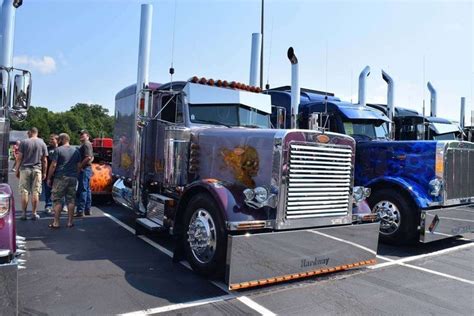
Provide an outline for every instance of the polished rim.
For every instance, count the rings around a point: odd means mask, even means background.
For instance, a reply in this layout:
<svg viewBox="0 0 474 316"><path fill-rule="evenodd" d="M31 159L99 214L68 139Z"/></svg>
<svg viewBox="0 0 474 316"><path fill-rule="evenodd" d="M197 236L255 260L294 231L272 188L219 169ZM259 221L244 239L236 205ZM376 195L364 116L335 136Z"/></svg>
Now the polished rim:
<svg viewBox="0 0 474 316"><path fill-rule="evenodd" d="M377 203L373 209L373 212L377 214L381 221L380 226L380 233L386 235L390 235L394 233L398 230L400 226L401 218L400 212L396 205L389 201L384 200Z"/></svg>
<svg viewBox="0 0 474 316"><path fill-rule="evenodd" d="M187 233L188 237L187 241L188 241L191 251L197 261L204 264L209 263L213 259L216 249L217 238L216 233L216 227L210 214L207 210L200 208L195 211L192 216L190 222Z"/></svg>

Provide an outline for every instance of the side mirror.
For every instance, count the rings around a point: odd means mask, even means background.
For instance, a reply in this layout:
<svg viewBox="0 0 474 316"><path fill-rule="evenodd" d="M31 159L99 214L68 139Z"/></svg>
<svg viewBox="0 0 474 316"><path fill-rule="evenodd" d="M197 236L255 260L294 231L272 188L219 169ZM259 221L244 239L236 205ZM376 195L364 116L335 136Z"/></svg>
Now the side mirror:
<svg viewBox="0 0 474 316"><path fill-rule="evenodd" d="M23 120L26 118L27 112L29 108L31 100L31 91L32 85L31 74L27 71L23 71L22 74L16 74L14 78L13 95L12 106L10 111L10 115L12 119L17 120Z"/></svg>
<svg viewBox="0 0 474 316"><path fill-rule="evenodd" d="M4 108L8 107L8 102L10 93L10 87L9 72L1 66L0 71L0 108Z"/></svg>
<svg viewBox="0 0 474 316"><path fill-rule="evenodd" d="M31 98L31 75L27 72L23 72L23 74L16 74L14 78L13 96L12 109L18 111L25 110L25 111L29 109Z"/></svg>

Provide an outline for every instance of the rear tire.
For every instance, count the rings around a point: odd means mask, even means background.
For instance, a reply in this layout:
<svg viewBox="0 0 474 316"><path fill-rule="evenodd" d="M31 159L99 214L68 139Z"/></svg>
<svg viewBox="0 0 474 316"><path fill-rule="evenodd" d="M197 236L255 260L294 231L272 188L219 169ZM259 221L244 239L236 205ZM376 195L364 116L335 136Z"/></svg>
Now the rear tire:
<svg viewBox="0 0 474 316"><path fill-rule="evenodd" d="M213 198L206 194L200 193L193 197L187 205L184 217L184 223L182 239L185 256L194 271L206 277L213 276L222 276L225 268L225 260L227 244L227 233L225 230L224 222L218 208L216 206Z"/></svg>
<svg viewBox="0 0 474 316"><path fill-rule="evenodd" d="M384 189L382 190L376 191L369 197L368 202L373 213L377 213L381 219L380 234L380 239L383 243L394 244L408 244L415 243L419 237L419 232L418 228L420 223L420 214L416 207L401 194L394 190Z"/></svg>

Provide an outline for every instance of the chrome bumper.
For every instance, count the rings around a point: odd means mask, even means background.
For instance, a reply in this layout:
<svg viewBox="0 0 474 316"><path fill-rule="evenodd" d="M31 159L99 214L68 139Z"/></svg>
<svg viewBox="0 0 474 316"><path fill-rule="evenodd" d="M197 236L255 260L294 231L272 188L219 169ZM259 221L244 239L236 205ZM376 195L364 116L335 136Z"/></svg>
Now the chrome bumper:
<svg viewBox="0 0 474 316"><path fill-rule="evenodd" d="M4 264L0 264L0 314L5 315L17 315L18 301L18 265L14 258L13 262Z"/></svg>
<svg viewBox="0 0 474 316"><path fill-rule="evenodd" d="M263 285L347 269L375 263L378 244L379 222L345 226L288 231L232 236L228 237L226 280L230 290L234 290Z"/></svg>
<svg viewBox="0 0 474 316"><path fill-rule="evenodd" d="M474 203L470 204L437 209L422 211L420 225L420 242L427 243L433 241L474 232Z"/></svg>

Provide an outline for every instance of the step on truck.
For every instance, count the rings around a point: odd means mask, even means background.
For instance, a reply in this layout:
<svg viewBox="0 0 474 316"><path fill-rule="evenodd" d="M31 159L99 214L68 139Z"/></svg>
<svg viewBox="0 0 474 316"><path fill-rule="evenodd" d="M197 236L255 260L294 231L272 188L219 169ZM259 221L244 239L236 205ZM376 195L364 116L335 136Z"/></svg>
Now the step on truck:
<svg viewBox="0 0 474 316"><path fill-rule="evenodd" d="M8 185L9 159L8 153L10 129L10 120L25 120L31 97L31 75L29 71L13 68L13 43L15 20L15 11L21 5L21 1L4 0L0 2L0 315L16 315L18 311L18 278L19 258L25 251L25 245L24 238L16 235L15 218L15 209L12 188Z"/></svg>
<svg viewBox="0 0 474 316"><path fill-rule="evenodd" d="M313 131L270 129L271 96L262 93L259 88L239 83L193 77L189 80L160 84L149 82L146 76L150 44L143 38L150 38L151 16L151 5L143 5L141 35L137 84L129 86L118 93L115 100L115 120L112 168L116 180L112 194L115 201L139 214L136 224L137 235L155 231L166 231L173 235L175 240L174 257L176 261L187 260L195 271L206 276L224 276L230 289L235 290L353 268L375 263L379 225L372 214L354 214L352 210L353 202L363 199L365 190L353 186L355 147L354 139L346 135Z"/></svg>
<svg viewBox="0 0 474 316"><path fill-rule="evenodd" d="M349 135L356 139L357 145L355 167L355 185L371 188L371 194L368 201L372 211L378 215L381 221L380 236L382 241L396 244L411 243L415 241L427 242L474 232L474 144L469 142L454 141L392 141L386 125L392 121L385 114L365 105L365 78L370 74L370 68L366 67L359 76L359 104L342 101L333 94L307 89L296 89L302 93L292 101L292 87L281 87L266 91L272 98L272 105L288 113L292 112L292 102L297 104L297 119L299 128L307 130L324 130ZM385 73L385 77L391 85L389 91L393 86L393 80ZM389 105L393 110L393 98L389 98ZM291 122L288 118L283 125L290 126ZM272 120L273 124L279 123L275 115ZM392 89L389 96L394 94Z"/></svg>

